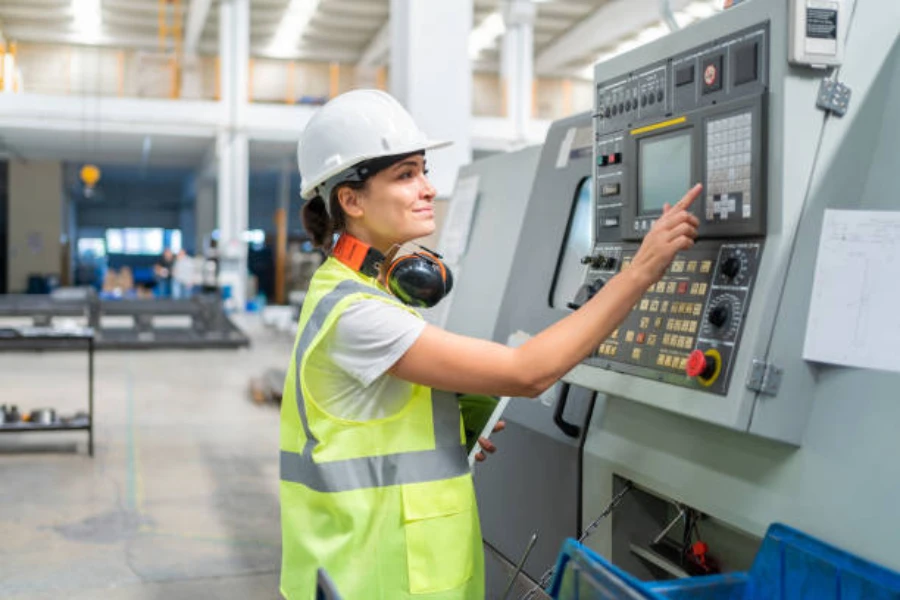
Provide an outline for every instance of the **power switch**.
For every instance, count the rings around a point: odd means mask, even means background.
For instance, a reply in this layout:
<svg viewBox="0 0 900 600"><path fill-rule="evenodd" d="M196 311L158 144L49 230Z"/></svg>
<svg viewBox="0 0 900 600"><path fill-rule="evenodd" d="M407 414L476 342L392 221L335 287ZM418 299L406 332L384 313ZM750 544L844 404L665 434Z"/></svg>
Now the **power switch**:
<svg viewBox="0 0 900 600"><path fill-rule="evenodd" d="M703 94L706 94L718 91L722 89L723 75L723 56L720 54L704 59L702 62Z"/></svg>

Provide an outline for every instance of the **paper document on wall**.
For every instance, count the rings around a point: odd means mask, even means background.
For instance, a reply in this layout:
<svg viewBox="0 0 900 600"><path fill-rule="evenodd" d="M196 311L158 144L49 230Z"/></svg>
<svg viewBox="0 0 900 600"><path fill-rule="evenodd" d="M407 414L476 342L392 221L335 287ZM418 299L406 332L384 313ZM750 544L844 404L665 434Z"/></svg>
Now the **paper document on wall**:
<svg viewBox="0 0 900 600"><path fill-rule="evenodd" d="M900 313L897 302L900 297L900 212L827 210L824 219L817 260L803 355L805 360L849 366L900 372L900 354L896 350L900 334Z"/></svg>
<svg viewBox="0 0 900 600"><path fill-rule="evenodd" d="M449 204L448 211L440 239L441 252L447 264L459 264L466 248L473 219L479 184L479 177L476 175L459 179Z"/></svg>

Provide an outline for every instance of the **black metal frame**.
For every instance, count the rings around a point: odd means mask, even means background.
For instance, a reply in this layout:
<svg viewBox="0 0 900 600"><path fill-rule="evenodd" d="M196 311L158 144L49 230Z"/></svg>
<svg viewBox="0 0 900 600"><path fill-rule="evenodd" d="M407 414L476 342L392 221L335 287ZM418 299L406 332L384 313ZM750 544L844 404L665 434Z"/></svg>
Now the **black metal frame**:
<svg viewBox="0 0 900 600"><path fill-rule="evenodd" d="M17 335L9 337L4 336L3 341L8 344L23 343L23 349L32 350L40 350L43 343L47 349L60 349L60 342L66 342L67 349L78 343L86 343L88 354L88 415L86 423L80 419L68 424L61 423L45 424L21 422L5 424L0 424L0 434L7 433L45 432L62 431L88 431L88 451L90 456L94 457L94 365L95 335L93 329L87 329L71 332L43 328L17 330Z"/></svg>

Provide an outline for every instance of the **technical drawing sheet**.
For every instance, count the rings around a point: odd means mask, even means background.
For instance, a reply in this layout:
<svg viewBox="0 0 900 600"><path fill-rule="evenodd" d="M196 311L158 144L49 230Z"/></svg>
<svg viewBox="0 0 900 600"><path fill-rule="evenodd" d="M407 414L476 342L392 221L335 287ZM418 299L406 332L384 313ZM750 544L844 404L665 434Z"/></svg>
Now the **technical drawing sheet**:
<svg viewBox="0 0 900 600"><path fill-rule="evenodd" d="M826 210L819 247L803 354L805 360L857 367L900 372L900 354L897 350L900 331L900 211L872 211Z"/></svg>

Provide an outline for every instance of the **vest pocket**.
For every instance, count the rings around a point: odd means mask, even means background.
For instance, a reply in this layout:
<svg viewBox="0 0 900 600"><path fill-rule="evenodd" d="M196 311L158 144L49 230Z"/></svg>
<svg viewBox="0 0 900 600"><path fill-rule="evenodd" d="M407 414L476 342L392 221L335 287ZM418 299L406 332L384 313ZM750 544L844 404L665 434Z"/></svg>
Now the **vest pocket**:
<svg viewBox="0 0 900 600"><path fill-rule="evenodd" d="M407 563L410 593L417 594L440 592L460 587L472 577L474 542L474 493L469 475L447 480L402 486L403 518L407 549Z"/></svg>

